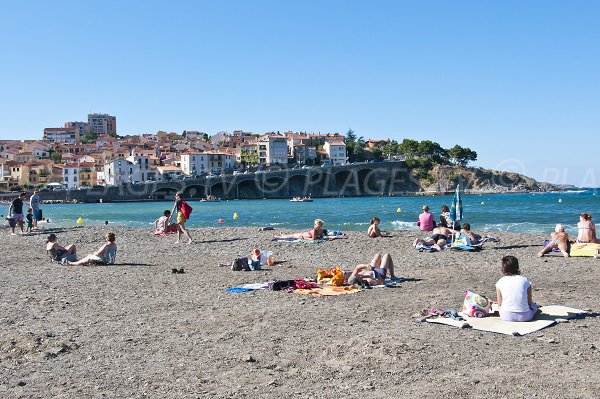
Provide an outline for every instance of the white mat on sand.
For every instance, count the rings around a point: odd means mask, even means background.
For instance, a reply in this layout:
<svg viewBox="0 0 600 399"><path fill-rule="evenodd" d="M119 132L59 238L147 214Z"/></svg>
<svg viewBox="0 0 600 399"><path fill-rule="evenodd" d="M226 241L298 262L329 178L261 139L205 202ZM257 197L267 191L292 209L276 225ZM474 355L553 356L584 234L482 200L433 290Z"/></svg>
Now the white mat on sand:
<svg viewBox="0 0 600 399"><path fill-rule="evenodd" d="M434 318L426 319L427 322L448 325L461 328L470 327L477 330L486 331L509 335L524 335L529 334L547 327L556 323L558 319L570 319L587 312L579 309L558 305L550 305L540 307L542 312L535 316L534 320L527 322L515 322L503 321L497 316L492 316L480 318L472 318L461 315L466 321L461 321L448 318Z"/></svg>

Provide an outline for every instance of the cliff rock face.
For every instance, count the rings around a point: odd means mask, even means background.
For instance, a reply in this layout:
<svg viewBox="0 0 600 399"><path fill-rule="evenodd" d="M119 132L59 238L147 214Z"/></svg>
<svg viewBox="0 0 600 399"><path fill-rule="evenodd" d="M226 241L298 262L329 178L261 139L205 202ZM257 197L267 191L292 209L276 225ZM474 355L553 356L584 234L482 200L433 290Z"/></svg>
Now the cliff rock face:
<svg viewBox="0 0 600 399"><path fill-rule="evenodd" d="M539 182L529 177L517 173L496 171L479 168L472 168L457 166L436 166L428 172L432 179L425 179L421 180L421 186L424 191L453 191L458 182L464 190L471 192L511 192L534 191L550 191L559 190L558 186L547 183Z"/></svg>

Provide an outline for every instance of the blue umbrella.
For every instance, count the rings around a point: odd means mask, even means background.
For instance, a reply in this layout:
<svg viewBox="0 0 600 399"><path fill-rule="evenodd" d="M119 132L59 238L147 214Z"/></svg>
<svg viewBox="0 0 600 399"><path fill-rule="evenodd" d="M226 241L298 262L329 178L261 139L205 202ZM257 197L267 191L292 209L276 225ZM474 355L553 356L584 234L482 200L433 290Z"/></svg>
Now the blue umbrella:
<svg viewBox="0 0 600 399"><path fill-rule="evenodd" d="M454 222L459 221L461 220L463 216L463 212L462 201L460 196L460 192L459 185L457 185L454 197L452 203L450 211L450 218L453 222L453 226L454 226Z"/></svg>

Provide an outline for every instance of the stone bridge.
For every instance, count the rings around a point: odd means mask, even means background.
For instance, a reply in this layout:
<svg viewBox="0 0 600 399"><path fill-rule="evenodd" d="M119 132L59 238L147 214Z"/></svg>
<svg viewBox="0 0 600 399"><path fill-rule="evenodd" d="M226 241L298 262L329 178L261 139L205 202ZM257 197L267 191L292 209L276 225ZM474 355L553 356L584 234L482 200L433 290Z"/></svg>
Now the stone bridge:
<svg viewBox="0 0 600 399"><path fill-rule="evenodd" d="M229 199L289 198L296 196L324 197L400 195L419 191L418 180L412 177L402 162L376 162L323 168L317 167L296 170L288 169L258 173L207 177L142 184L126 184L118 186L110 186L98 189L74 190L59 192L43 192L43 200L58 199L75 200L85 202L101 202L144 200L169 200L174 198L175 191L183 191L185 199L199 199L212 195L218 198Z"/></svg>

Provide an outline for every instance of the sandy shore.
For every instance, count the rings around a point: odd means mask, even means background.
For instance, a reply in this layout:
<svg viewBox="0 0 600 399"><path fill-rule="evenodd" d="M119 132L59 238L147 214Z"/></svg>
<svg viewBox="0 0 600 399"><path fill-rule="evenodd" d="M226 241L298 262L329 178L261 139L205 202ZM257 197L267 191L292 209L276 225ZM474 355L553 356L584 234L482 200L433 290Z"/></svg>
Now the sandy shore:
<svg viewBox="0 0 600 399"><path fill-rule="evenodd" d="M512 253L520 259L523 274L535 282L534 299L540 304L561 304L598 311L600 260L585 258L536 257L541 237L499 233L502 243L487 245L481 253L418 253L411 247L415 232L394 232L392 238L370 239L359 233L350 233L349 239L317 244L271 243L272 231L259 232L254 228L191 229L195 244L174 244L174 237L154 237L147 231L114 227L119 247L117 267L65 267L50 263L44 249L46 231L28 237L10 236L6 228L1 231L0 302L0 398L154 397L284 398L399 397L531 397L600 398L600 324L597 317L574 320L521 338L420 323L412 315L429 306L459 309L466 288L494 297L501 256ZM340 266L349 269L357 263L369 261L374 252L389 252L395 261L398 275L410 279L395 288L373 289L336 297L315 297L266 290L232 295L223 289L245 283L313 276L317 266ZM273 251L277 259L285 262L257 272L233 272L218 263L230 263L235 257L247 255L255 246ZM102 228L78 228L57 232L61 244L76 243L81 256L94 250L102 243ZM172 267L185 268L186 274L171 275Z"/></svg>

